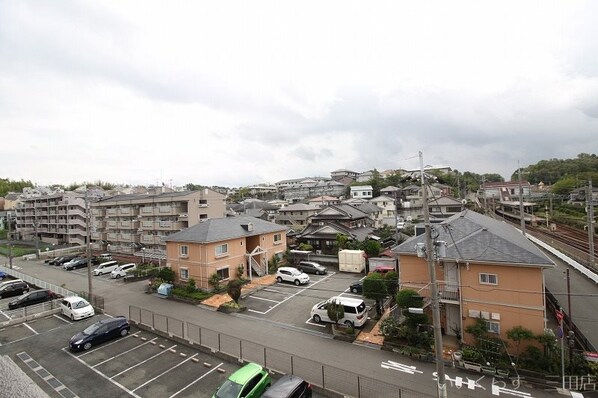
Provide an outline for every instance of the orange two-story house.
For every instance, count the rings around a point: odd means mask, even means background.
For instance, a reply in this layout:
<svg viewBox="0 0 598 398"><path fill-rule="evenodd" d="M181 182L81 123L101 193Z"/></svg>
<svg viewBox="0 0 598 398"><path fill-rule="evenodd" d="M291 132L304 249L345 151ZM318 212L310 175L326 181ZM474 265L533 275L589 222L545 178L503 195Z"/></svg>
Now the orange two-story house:
<svg viewBox="0 0 598 398"><path fill-rule="evenodd" d="M268 261L275 256L281 257L286 249L286 227L252 217L242 216L208 219L194 226L171 235L166 238L167 264L175 273L175 283L186 283L190 278L194 279L198 288L209 289L208 280L213 274L217 274L223 282L240 277L250 277L249 266L253 270L253 274L261 276L267 273Z"/></svg>
<svg viewBox="0 0 598 398"><path fill-rule="evenodd" d="M438 247L445 247L446 251L439 249L435 268L439 289L442 329L447 336L460 334L464 343L473 344L473 337L465 332L466 327L473 324L478 316L486 320L487 330L506 341L506 332L516 326L522 326L537 334L543 334L546 324L545 295L543 270L554 266L553 262L539 249L512 226L475 212L466 210L451 217L439 224L433 224L432 236ZM430 296L428 267L426 257L418 257L416 246L425 244L425 234L412 238L393 249L395 255L400 255L400 287L416 290L424 297Z"/></svg>

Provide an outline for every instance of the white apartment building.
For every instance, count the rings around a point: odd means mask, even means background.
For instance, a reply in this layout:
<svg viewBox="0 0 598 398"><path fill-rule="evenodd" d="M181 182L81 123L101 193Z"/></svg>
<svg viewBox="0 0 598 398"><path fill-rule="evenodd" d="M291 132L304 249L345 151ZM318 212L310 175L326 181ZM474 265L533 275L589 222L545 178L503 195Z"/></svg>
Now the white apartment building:
<svg viewBox="0 0 598 398"><path fill-rule="evenodd" d="M22 195L15 209L16 217L16 233L19 238L25 240L35 240L35 237L44 242L56 244L68 244L81 245L86 244L86 215L85 194L76 192L64 192L51 194L32 194Z"/></svg>
<svg viewBox="0 0 598 398"><path fill-rule="evenodd" d="M172 192L155 194L137 195L118 195L100 200L92 204L91 215L91 238L94 249L105 251L142 256L148 259L165 259L166 244L163 239L171 234L195 225L203 220L226 217L225 196L208 188L196 191Z"/></svg>

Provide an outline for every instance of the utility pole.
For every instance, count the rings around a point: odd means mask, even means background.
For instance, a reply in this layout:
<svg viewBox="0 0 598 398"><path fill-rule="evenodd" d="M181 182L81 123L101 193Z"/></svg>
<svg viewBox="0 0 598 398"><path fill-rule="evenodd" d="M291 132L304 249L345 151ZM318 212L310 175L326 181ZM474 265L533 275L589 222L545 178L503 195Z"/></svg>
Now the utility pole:
<svg viewBox="0 0 598 398"><path fill-rule="evenodd" d="M90 236L90 232L89 217L90 219L89 210L88 191L88 187L86 187L85 196L85 208L86 230L86 250L88 278L88 297L93 306L92 289L92 280L91 259Z"/></svg>
<svg viewBox="0 0 598 398"><path fill-rule="evenodd" d="M519 166L519 161L518 164L518 171L519 193L519 200L520 220L520 224L522 233L525 237L526 234L525 225L524 211L523 198L523 191L521 177L521 169Z"/></svg>
<svg viewBox="0 0 598 398"><path fill-rule="evenodd" d="M594 250L594 223L593 200L593 195L592 180L589 181L587 200L588 212L588 226L589 248L589 257L590 261L589 263L591 268L594 269L596 265L595 263Z"/></svg>
<svg viewBox="0 0 598 398"><path fill-rule="evenodd" d="M39 259L39 242L38 229L37 210L37 203L38 202L34 201L34 226L35 240L36 254L36 258Z"/></svg>
<svg viewBox="0 0 598 398"><path fill-rule="evenodd" d="M434 260L434 249L431 234L431 229L429 211L427 197L427 187L425 182L423 160L423 154L420 150L419 154L422 192L422 204L424 215L426 256L428 264L428 270L430 277L434 335L437 376L437 388L438 398L447 398L447 393L445 379L445 375L443 353L443 347L440 320L440 311Z"/></svg>
<svg viewBox="0 0 598 398"><path fill-rule="evenodd" d="M7 213L8 227L8 254L9 266L11 270L13 268L12 259L12 237L11 224L12 222L11 217L11 213L9 212Z"/></svg>

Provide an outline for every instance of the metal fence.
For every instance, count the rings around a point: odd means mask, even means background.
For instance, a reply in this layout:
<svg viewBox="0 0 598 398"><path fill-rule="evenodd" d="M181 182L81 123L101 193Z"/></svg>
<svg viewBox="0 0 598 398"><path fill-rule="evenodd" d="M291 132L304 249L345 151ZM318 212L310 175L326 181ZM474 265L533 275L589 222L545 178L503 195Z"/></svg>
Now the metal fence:
<svg viewBox="0 0 598 398"><path fill-rule="evenodd" d="M421 392L406 389L383 381L370 378L338 368L322 364L313 360L297 356L256 343L219 332L135 306L129 306L129 317L131 321L151 329L205 348L214 353L221 353L244 362L255 362L277 373L297 375L310 383L327 391L347 396L362 398L423 398L432 396Z"/></svg>
<svg viewBox="0 0 598 398"><path fill-rule="evenodd" d="M15 278L21 279L29 284L36 286L43 289L48 289L55 293L65 297L76 295L78 294L74 292L59 286L54 285L39 279L33 277L26 274L10 268L4 266L0 266L0 270Z"/></svg>

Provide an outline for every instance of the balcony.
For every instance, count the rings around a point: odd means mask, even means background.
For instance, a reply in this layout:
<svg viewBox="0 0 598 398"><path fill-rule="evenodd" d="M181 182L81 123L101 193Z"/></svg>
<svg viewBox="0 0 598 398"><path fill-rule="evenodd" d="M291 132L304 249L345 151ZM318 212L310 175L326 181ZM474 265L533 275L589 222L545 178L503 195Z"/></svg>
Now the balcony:
<svg viewBox="0 0 598 398"><path fill-rule="evenodd" d="M112 229L116 229L118 224L116 221L108 221L107 224L107 228Z"/></svg>
<svg viewBox="0 0 598 398"><path fill-rule="evenodd" d="M118 240L118 234L116 233L107 233L107 240L115 241Z"/></svg>
<svg viewBox="0 0 598 398"><path fill-rule="evenodd" d="M91 233L91 239L94 240L106 240L106 238L107 234L103 232L95 232Z"/></svg>
<svg viewBox="0 0 598 398"><path fill-rule="evenodd" d="M444 302L456 304L460 303L460 293L458 285L455 283L451 283L443 281L438 281L438 293L440 302ZM404 283L406 284L401 284L401 288L407 288L415 290L423 297L431 297L430 283Z"/></svg>
<svg viewBox="0 0 598 398"><path fill-rule="evenodd" d="M106 214L108 216L117 216L117 209L107 209Z"/></svg>
<svg viewBox="0 0 598 398"><path fill-rule="evenodd" d="M121 216L129 216L133 213L132 212L131 208L127 207L123 208L119 208L117 212L118 215Z"/></svg>

